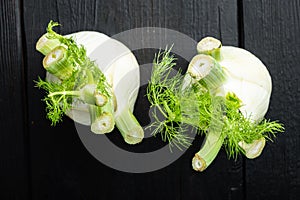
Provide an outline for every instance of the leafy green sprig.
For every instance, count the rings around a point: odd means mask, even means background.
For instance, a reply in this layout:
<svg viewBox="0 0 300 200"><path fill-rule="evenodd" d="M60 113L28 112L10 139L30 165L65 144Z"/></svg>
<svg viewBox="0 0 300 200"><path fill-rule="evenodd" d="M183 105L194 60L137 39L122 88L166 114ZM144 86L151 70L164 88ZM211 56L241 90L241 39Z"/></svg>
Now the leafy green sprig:
<svg viewBox="0 0 300 200"><path fill-rule="evenodd" d="M277 121L272 121L265 119L258 123L254 123L249 119L244 117L242 113L238 111L242 105L240 101L237 96L229 92L226 97L226 118L224 121L225 123L223 129L223 133L226 137L224 143L225 148L227 152L228 157L236 159L240 153L245 154L245 150L239 145L239 141L243 141L249 144L256 140L263 138L267 140L272 141L275 136L276 138L276 133L285 131L283 125Z"/></svg>
<svg viewBox="0 0 300 200"><path fill-rule="evenodd" d="M65 113L71 108L72 104L72 99L74 95L73 91L69 91L70 84L72 85L71 81L65 82L64 83L64 84L57 83L44 81L39 77L38 81L36 81L36 87L43 89L48 92L46 96L45 96L43 100L46 104L47 118L51 121L51 125L55 126L57 123L61 121L64 114ZM62 92L58 95L57 93L58 91Z"/></svg>
<svg viewBox="0 0 300 200"><path fill-rule="evenodd" d="M271 121L264 119L259 123L254 123L249 119L244 117L239 110L242 105L240 100L234 93L229 93L224 97L216 96L212 95L206 85L200 81L186 84L186 81L180 71L171 76L172 69L176 64L176 58L170 54L171 49L162 52L160 51L155 57L153 64L153 68L151 78L147 90L147 96L152 108L154 108L152 115L155 121L149 127L154 129L152 133L154 135L160 134L163 141L168 142L171 147L175 146L180 149L189 146L191 141L187 134L188 126L196 128L199 132L209 134L212 123L217 123L215 117L213 121L212 117L214 114L213 99L220 99L223 105L224 112L220 112L224 117L220 116L220 123L222 133L218 135L224 139L224 146L227 152L229 158L236 158L241 153L245 154L244 150L239 144L240 141L250 143L263 137L268 140L272 140L277 132L282 132L284 129L282 124L276 121ZM162 114L163 119L159 118Z"/></svg>
<svg viewBox="0 0 300 200"><path fill-rule="evenodd" d="M96 90L98 90L94 92L104 95L108 99L112 98L112 88L108 83L105 76L98 67L94 61L92 61L87 57L85 48L81 45L77 45L75 41L72 37L65 37L55 32L53 28L60 25L60 24L51 20L48 25L46 37L50 40L57 40L61 43L59 45L66 47L66 57L69 64L73 67L73 71L70 77L63 80L59 80L58 82L45 81L40 78L36 82L36 86L45 90L47 94L43 101L46 103L47 117L51 122L53 126L54 125L61 121L63 114L67 112L72 106L72 100L79 101L83 101L80 97L80 90L88 84L92 84L96 85Z"/></svg>
<svg viewBox="0 0 300 200"><path fill-rule="evenodd" d="M174 73L173 67L176 65L174 56L170 54L170 49L163 52L159 52L155 57L153 64L153 68L151 78L147 90L147 96L153 110L152 115L155 121L148 127L153 129L152 135L156 135L160 133L162 141L170 143L170 147L175 146L180 149L190 146L191 142L190 136L188 136L187 131L198 126L199 120L199 116L197 98L191 86L183 89L183 81L184 77L181 73L181 70ZM158 118L162 114L163 119Z"/></svg>

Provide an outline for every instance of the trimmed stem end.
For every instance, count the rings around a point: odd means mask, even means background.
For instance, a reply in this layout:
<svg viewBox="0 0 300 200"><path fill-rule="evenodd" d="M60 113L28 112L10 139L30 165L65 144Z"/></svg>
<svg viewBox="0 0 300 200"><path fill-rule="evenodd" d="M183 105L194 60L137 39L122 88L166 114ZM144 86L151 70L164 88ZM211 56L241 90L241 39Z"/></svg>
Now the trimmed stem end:
<svg viewBox="0 0 300 200"><path fill-rule="evenodd" d="M217 39L212 37L204 37L197 45L197 50L199 54L204 54L209 55L213 57L217 60L221 60L221 55L220 50L222 46L222 42Z"/></svg>
<svg viewBox="0 0 300 200"><path fill-rule="evenodd" d="M249 144L243 141L239 142L239 144L245 151L245 156L250 159L252 159L256 158L261 155L262 152L265 146L266 141L265 138L262 137L261 139L255 140L251 143Z"/></svg>
<svg viewBox="0 0 300 200"><path fill-rule="evenodd" d="M194 158L192 160L192 166L195 171L197 171L201 172L205 170L207 166L206 167L206 163L205 161L202 157L197 154L195 154Z"/></svg>
<svg viewBox="0 0 300 200"><path fill-rule="evenodd" d="M60 45L60 41L56 39L51 39L47 38L47 33L45 34L41 37L39 39L37 43L36 44L36 50L43 54L43 55L47 55L49 53L55 48Z"/></svg>
<svg viewBox="0 0 300 200"><path fill-rule="evenodd" d="M114 120L112 115L107 113L105 114L104 114L95 120L91 125L91 131L96 134L103 134L111 132L114 128Z"/></svg>
<svg viewBox="0 0 300 200"><path fill-rule="evenodd" d="M128 132L130 132L130 135L125 135L124 138L125 142L129 144L135 144L139 143L143 140L144 136L144 132L142 128L140 127L136 127Z"/></svg>
<svg viewBox="0 0 300 200"><path fill-rule="evenodd" d="M144 137L144 131L135 117L131 111L127 108L125 108L120 114L119 116L115 117L116 123L116 125L123 137L126 143L131 144L136 144L141 142Z"/></svg>

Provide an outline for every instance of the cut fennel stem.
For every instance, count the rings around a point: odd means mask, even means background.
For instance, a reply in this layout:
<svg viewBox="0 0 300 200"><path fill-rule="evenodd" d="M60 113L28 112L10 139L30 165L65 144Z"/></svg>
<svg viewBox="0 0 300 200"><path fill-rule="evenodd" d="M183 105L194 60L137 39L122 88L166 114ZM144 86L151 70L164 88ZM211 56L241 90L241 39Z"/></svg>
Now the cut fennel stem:
<svg viewBox="0 0 300 200"><path fill-rule="evenodd" d="M55 48L44 57L43 61L43 65L45 69L49 72L50 72L59 78L63 80L69 78L72 74L73 70L73 66L68 62L68 59L66 54L67 50L62 46L58 46Z"/></svg>
<svg viewBox="0 0 300 200"><path fill-rule="evenodd" d="M197 171L202 171L204 170L210 165L217 155L220 149L223 144L225 136L222 132L223 124L223 109L224 101L223 97L218 96L212 99L212 103L214 108L212 115L211 124L208 131L207 135L199 152L197 152L192 160L192 167Z"/></svg>
<svg viewBox="0 0 300 200"><path fill-rule="evenodd" d="M126 46L102 33L91 31L83 31L68 35L65 37L73 37L77 44L85 47L87 55L90 59L95 61L101 70L105 75L108 81L112 86L116 101L116 109L114 114L115 122L125 141L129 144L135 144L141 142L144 137L144 133L143 129L139 124L133 114L133 110L140 84L139 66L134 55L132 53ZM84 104L79 101L74 101L71 109L65 114L67 115L76 122L85 125L90 125L91 123L88 105ZM102 47L107 47L111 50L114 50L120 52L118 57L114 57L114 61L103 56L108 50ZM57 81L56 77L47 72L46 79L50 81Z"/></svg>
<svg viewBox="0 0 300 200"><path fill-rule="evenodd" d="M219 61L219 63L224 70L226 79L223 85L216 89L216 94L224 97L229 93L234 93L242 102L242 107L239 109L244 116L246 118L250 120L254 123L258 123L262 120L268 109L272 87L271 77L265 65L255 56L246 50L235 47L227 46L222 46L220 42L215 39L213 40L209 39L207 48L201 45L207 45L207 37L199 42L197 48L199 53L201 53L212 56ZM193 170L202 171L206 169L211 163L216 156L222 146L225 137L219 132L209 130L200 151L196 153L192 161ZM253 159L260 155L265 145L265 139L261 138L262 139L254 141L250 145L243 141L239 141L239 145L244 149L246 157Z"/></svg>
<svg viewBox="0 0 300 200"><path fill-rule="evenodd" d="M222 46L221 41L218 40L212 37L205 37L207 38L203 38L197 45L197 51L199 54L203 54L212 56L213 57L217 60L219 61L221 58L220 50Z"/></svg>

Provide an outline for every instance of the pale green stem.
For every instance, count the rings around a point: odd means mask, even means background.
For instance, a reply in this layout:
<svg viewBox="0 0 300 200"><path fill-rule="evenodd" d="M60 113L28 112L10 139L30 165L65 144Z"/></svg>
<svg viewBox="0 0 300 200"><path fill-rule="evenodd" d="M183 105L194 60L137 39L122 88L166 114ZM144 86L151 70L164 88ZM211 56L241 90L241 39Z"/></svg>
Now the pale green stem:
<svg viewBox="0 0 300 200"><path fill-rule="evenodd" d="M208 132L204 142L204 145L202 146L200 151L196 153L192 161L192 165L194 170L199 171L204 171L212 162L216 157L218 153L221 148L224 141L224 137L222 136L222 132Z"/></svg>
<svg viewBox="0 0 300 200"><path fill-rule="evenodd" d="M96 105L96 99L94 95L95 89L96 89L96 85L94 84L89 84L85 85L81 90L80 88L80 98L85 101L85 103L93 105Z"/></svg>
<svg viewBox="0 0 300 200"><path fill-rule="evenodd" d="M76 96L80 96L81 92L80 94L80 91L60 91L58 92L53 92L48 95L48 97L59 95L63 95Z"/></svg>
<svg viewBox="0 0 300 200"><path fill-rule="evenodd" d="M97 134L103 134L111 132L114 128L115 123L113 115L110 108L114 106L108 103L102 107L97 106L93 105L89 105L89 110L91 122L91 131Z"/></svg>
<svg viewBox="0 0 300 200"><path fill-rule="evenodd" d="M88 84L94 84L95 82L94 83L94 78L92 72L90 70L86 70L87 80L88 78Z"/></svg>
<svg viewBox="0 0 300 200"><path fill-rule="evenodd" d="M117 128L118 128L124 139L126 143L131 144L136 144L141 142L144 137L144 133L143 129L133 114L129 109L127 106L121 113L120 115L115 118Z"/></svg>
<svg viewBox="0 0 300 200"><path fill-rule="evenodd" d="M49 39L47 35L48 35L47 33L45 34L41 37L40 38L36 44L36 50L37 50L43 54L43 55L47 55L49 53L55 48L59 46L61 44L59 40L57 39Z"/></svg>
<svg viewBox="0 0 300 200"><path fill-rule="evenodd" d="M175 115L171 110L168 105L166 101L163 102L164 108L167 112L170 120L172 121L175 120L176 116Z"/></svg>
<svg viewBox="0 0 300 200"><path fill-rule="evenodd" d="M82 91L83 91L83 95L87 94L86 99L87 97L87 101L86 102L90 104L95 104L99 106L102 106L107 103L108 99L106 95L100 93L95 83L93 75L91 72L92 71L87 70L86 73L88 81L88 84L84 87Z"/></svg>
<svg viewBox="0 0 300 200"><path fill-rule="evenodd" d="M61 46L57 46L59 47L54 48L51 52L47 54L43 60L43 65L46 70L50 73L63 80L68 78L72 75L73 71L73 65L69 62L66 54L67 50L63 47Z"/></svg>
<svg viewBox="0 0 300 200"><path fill-rule="evenodd" d="M199 81L204 83L208 88L208 89L213 90L218 88L223 84L226 79L226 76L224 71L217 61L212 57L207 55L201 54L194 56L190 63L188 67L188 73L195 81Z"/></svg>
<svg viewBox="0 0 300 200"><path fill-rule="evenodd" d="M221 148L225 138L224 133L223 135L222 130L224 123L223 119L224 121L223 106L224 102L222 97L218 97L214 98L212 103L213 105L213 109L212 118L208 132L201 148L199 152L196 153L192 161L192 165L194 170L198 171L202 171L206 169L212 162L216 157Z"/></svg>
<svg viewBox="0 0 300 200"><path fill-rule="evenodd" d="M197 45L197 50L199 54L204 54L209 55L216 59L218 61L220 61L222 59L221 50L222 44L218 39L211 37L204 37Z"/></svg>
<svg viewBox="0 0 300 200"><path fill-rule="evenodd" d="M93 95L93 96L95 100L95 104L99 106L103 106L104 105L108 102L108 98L104 95L100 93L99 93L96 89Z"/></svg>
<svg viewBox="0 0 300 200"><path fill-rule="evenodd" d="M255 140L251 143L247 143L243 141L241 141L238 143L240 147L244 149L245 153L245 156L250 159L253 159L259 156L262 152L264 148L266 141L264 137L261 138L257 140Z"/></svg>

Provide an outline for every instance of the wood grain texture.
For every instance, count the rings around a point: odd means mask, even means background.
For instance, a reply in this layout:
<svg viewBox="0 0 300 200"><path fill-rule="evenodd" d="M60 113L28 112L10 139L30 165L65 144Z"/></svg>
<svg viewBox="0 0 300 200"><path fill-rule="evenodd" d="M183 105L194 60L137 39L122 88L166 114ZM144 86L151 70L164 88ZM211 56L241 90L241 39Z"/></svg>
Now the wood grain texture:
<svg viewBox="0 0 300 200"><path fill-rule="evenodd" d="M0 73L0 100L1 104L0 121L0 199L167 199L297 199L300 191L300 135L300 114L299 64L300 2L296 0L285 1L275 0L114 0L80 0L76 1L66 0L5 0L0 2L0 35L1 64ZM240 156L236 162L227 159L223 149L213 163L204 173L194 172L191 167L191 160L195 152L199 150L203 137L197 136L193 144L182 157L169 166L154 172L139 174L124 173L110 168L96 160L85 148L79 138L73 122L68 117L56 127L51 127L49 122L45 117L45 105L41 100L45 93L35 88L33 80L37 80L38 76L44 77L45 72L41 64L43 56L35 50L35 42L45 32L45 28L50 19L60 22L63 26L57 29L60 33L65 34L82 30L95 30L111 36L130 29L141 27L161 27L175 30L185 34L197 41L208 35L221 39L224 45L241 46L257 55L266 65L273 79L273 90L269 112L266 117L274 120L278 119L285 124L286 131L275 139L274 143L268 143L262 155L254 160L246 160ZM142 152L162 145L158 138L145 140L141 145L133 146L126 145L117 130L107 136L115 144L129 151ZM146 89L144 85L140 90L135 113L143 126L149 122L148 114L149 104L145 97ZM140 64L151 63L156 49L141 49L134 52ZM188 62L179 57L178 63L184 70ZM123 42L129 46L136 41L132 38Z"/></svg>
<svg viewBox="0 0 300 200"><path fill-rule="evenodd" d="M29 199L28 162L28 158L27 153L28 145L26 137L26 127L25 122L26 118L26 114L25 110L26 102L24 97L26 84L24 82L24 67L23 62L21 29L20 16L20 6L19 1L15 0L13 1L1 1L0 6L0 28L0 60L1 64L0 71L0 101L1 105L0 120L0 186L0 199Z"/></svg>
<svg viewBox="0 0 300 200"><path fill-rule="evenodd" d="M65 118L63 123L56 127L50 127L50 123L45 118L44 105L40 100L44 94L36 89L33 82L39 76L44 76L45 72L41 65L42 56L34 50L35 42L44 32L46 26L50 19L58 21L63 25L59 30L63 34L84 30L96 30L111 35L137 27L156 26L177 30L197 40L207 35L215 36L222 39L225 44L238 45L237 26L237 12L236 1L223 0L205 1L188 0L172 1L144 1L140 0L128 1L117 0L111 1L82 0L78 1L57 0L53 1L24 0L24 17L27 48L27 71L30 130L31 156L32 190L33 199L115 199L119 198L126 199L187 199L194 198L209 199L213 198L222 199L234 199L235 195L241 199L242 175L242 159L236 163L227 160L224 151L219 155L215 162L205 174L196 173L191 168L191 158L201 145L201 137L195 144L183 157L171 165L159 171L143 174L130 174L116 171L105 166L93 158L86 150L81 143L71 120ZM135 53L140 63L152 62L154 54L146 50L142 50ZM136 109L145 111L146 99L140 94ZM115 130L111 137L118 145L125 146L120 135ZM145 121L142 114L136 114L141 121ZM145 144L145 149L151 145L151 141ZM131 147L137 150L143 147Z"/></svg>
<svg viewBox="0 0 300 200"><path fill-rule="evenodd" d="M31 153L32 193L33 199L116 199L120 198L125 199L139 199L144 196L152 199L165 198L178 198L180 192L178 179L180 173L176 173L177 167L170 167L158 172L146 174L131 174L119 172L115 170L105 166L92 157L86 150L79 139L73 124L68 118L65 118L63 123L56 127L50 127L50 123L45 118L44 105L40 100L44 94L35 88L32 80L36 80L38 76L44 76L45 72L41 65L42 56L34 49L35 43L41 34L43 34L46 26L50 19L58 21L63 25L61 33L64 34L81 30L96 30L111 35L135 27L145 26L151 19L143 20L137 23L135 20L141 18L134 16L131 19L129 15L133 15L144 16L145 11L141 8L148 9L151 2L137 1L138 2L126 1L49 1L24 1L24 8L25 14L24 18L27 38L28 64L28 76L29 118L31 122L30 130L31 140ZM116 138L117 142L122 144L122 139L116 130L113 134ZM179 174L172 176L166 176L169 174ZM171 184L167 187L162 187L167 184Z"/></svg>
<svg viewBox="0 0 300 200"><path fill-rule="evenodd" d="M300 2L296 0L287 1L271 0L264 1L260 0L252 1L248 0L244 2L244 26L245 40L244 42L245 48L251 51L259 57L266 65L272 77L273 85L273 89L269 111L266 117L275 120L281 120L285 125L286 131L275 139L274 143L268 143L262 155L258 159L246 161L246 183L247 199L297 199L300 194L300 137L299 133L300 129L300 105L299 101L300 97L299 87L300 83L299 79L300 75L299 61L300 49L299 51L300 41L299 35L300 31L300 17L299 13L300 7Z"/></svg>
<svg viewBox="0 0 300 200"><path fill-rule="evenodd" d="M227 159L226 152L222 149L212 164L202 173L194 171L191 166L191 161L195 153L200 149L203 137L196 137L192 145L180 160L181 160L181 174L182 184L181 182L182 199L243 199L243 158L240 157L236 162ZM237 1L224 1L185 1L181 9L185 13L178 16L184 16L185 22L183 22L179 25L179 29L192 37L197 41L206 36L212 36L221 39L224 45L238 46L237 5ZM184 29L180 29L183 25Z"/></svg>

